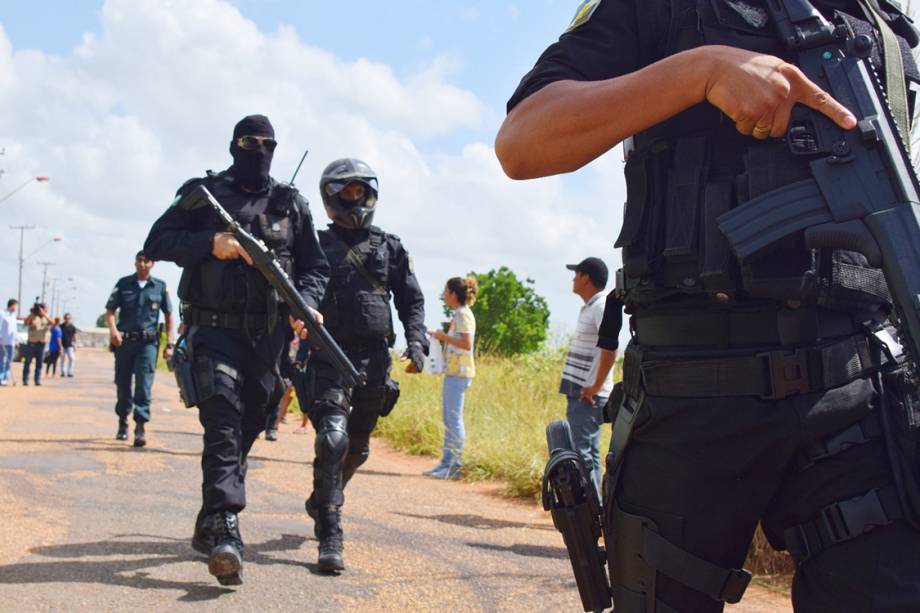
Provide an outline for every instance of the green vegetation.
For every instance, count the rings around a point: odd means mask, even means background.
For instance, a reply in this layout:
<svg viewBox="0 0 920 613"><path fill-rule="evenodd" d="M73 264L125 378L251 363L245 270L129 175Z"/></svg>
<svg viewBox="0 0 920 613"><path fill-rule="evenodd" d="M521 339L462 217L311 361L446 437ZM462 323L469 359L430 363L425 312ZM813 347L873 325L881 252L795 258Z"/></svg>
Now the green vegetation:
<svg viewBox="0 0 920 613"><path fill-rule="evenodd" d="M482 274L472 273L479 285L478 297L472 309L476 319L477 328L476 341L479 352L503 355L514 355L531 353L540 349L546 339L550 312L546 300L535 292L532 279L519 280L507 266Z"/></svg>
<svg viewBox="0 0 920 613"><path fill-rule="evenodd" d="M467 438L464 460L466 477L473 480L496 479L506 482L506 493L513 496L536 498L539 492L543 469L548 456L545 439L545 427L552 420L565 417L565 398L557 392L564 355L556 351L507 357L486 354L477 356L477 375L467 393L464 410ZM441 377L405 374L397 367L393 371L401 386L402 395L396 408L390 416L380 421L376 432L395 448L412 454L432 456L434 462L440 455L443 438L441 414ZM601 448L605 450L609 440L609 428L605 428Z"/></svg>

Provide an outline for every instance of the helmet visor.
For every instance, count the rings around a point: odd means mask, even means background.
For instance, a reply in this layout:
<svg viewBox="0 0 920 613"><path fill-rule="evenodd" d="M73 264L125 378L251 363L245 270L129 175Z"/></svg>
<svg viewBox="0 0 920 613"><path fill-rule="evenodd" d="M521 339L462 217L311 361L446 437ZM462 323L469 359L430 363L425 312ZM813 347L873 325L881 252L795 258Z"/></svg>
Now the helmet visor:
<svg viewBox="0 0 920 613"><path fill-rule="evenodd" d="M357 178L345 180L327 182L324 187L325 194L329 196L334 196L338 194L349 184L355 182L364 184L376 192L378 189L378 183L376 178Z"/></svg>

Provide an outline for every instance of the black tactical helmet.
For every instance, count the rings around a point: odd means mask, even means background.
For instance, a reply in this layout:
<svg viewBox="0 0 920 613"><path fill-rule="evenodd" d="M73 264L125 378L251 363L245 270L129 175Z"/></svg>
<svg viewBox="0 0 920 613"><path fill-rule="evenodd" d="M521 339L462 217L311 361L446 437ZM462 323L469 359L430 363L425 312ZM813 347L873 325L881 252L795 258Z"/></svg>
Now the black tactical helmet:
<svg viewBox="0 0 920 613"><path fill-rule="evenodd" d="M322 174L320 182L320 192L327 214L334 223L345 228L365 228L371 225L378 196L378 181L375 173L365 162L352 158L335 160L327 166ZM354 181L364 184L366 192L363 198L353 201L343 200L340 195L345 186Z"/></svg>

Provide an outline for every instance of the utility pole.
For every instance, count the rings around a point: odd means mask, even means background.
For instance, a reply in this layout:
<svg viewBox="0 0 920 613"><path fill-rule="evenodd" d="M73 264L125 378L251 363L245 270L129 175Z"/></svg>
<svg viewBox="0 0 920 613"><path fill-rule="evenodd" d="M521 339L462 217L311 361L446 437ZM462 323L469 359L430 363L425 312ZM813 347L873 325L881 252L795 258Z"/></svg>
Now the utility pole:
<svg viewBox="0 0 920 613"><path fill-rule="evenodd" d="M10 229L16 230L20 230L19 261L18 290L17 297L18 302L17 307L17 316L21 316L22 300L21 294L22 292L22 276L24 260L23 253L23 247L24 231L36 229L34 225L11 226Z"/></svg>
<svg viewBox="0 0 920 613"><path fill-rule="evenodd" d="M45 295L47 279L47 272L48 266L56 264L52 262L35 262L44 267L42 284L41 301L43 304L45 301Z"/></svg>

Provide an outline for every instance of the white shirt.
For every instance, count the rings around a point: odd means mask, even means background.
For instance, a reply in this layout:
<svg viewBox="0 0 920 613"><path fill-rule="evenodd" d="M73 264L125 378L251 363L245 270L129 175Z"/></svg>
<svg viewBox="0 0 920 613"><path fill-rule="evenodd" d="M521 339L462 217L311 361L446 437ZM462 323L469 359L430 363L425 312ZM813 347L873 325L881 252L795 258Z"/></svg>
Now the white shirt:
<svg viewBox="0 0 920 613"><path fill-rule="evenodd" d="M16 335L17 327L16 323L17 319L15 311L3 311L2 316L0 316L0 345L7 346L12 345L16 345L17 341Z"/></svg>
<svg viewBox="0 0 920 613"><path fill-rule="evenodd" d="M599 369L601 349L597 347L598 333L603 317L605 306L605 294L599 291L581 307L574 337L570 343L563 370L560 392L569 396L577 396L583 388L594 384ZM612 368L596 396L609 397L613 387Z"/></svg>

